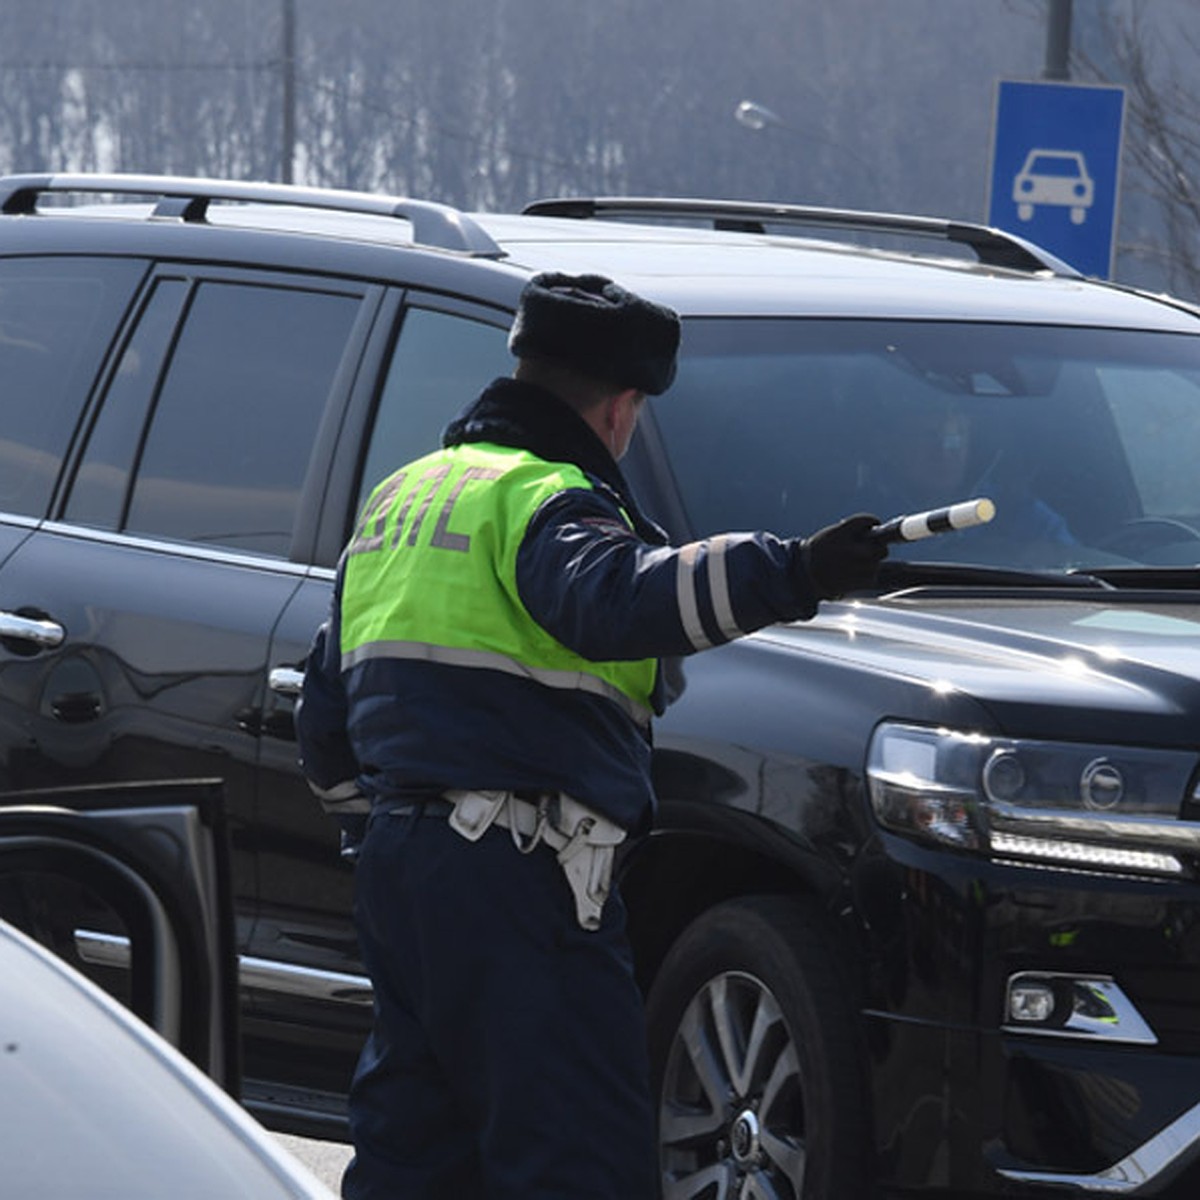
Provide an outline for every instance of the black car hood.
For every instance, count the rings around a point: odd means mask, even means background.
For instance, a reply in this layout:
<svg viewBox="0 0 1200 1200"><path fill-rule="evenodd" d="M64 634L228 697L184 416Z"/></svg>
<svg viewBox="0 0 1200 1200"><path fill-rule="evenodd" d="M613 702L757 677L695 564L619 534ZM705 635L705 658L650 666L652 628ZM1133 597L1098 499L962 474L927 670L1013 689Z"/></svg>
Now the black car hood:
<svg viewBox="0 0 1200 1200"><path fill-rule="evenodd" d="M974 596L966 589L954 596L925 597L919 592L873 601L827 605L812 622L773 629L766 636L807 653L818 653L854 663L854 669L943 695L950 702L955 694L988 710L1000 733L1129 741L1152 739L1160 744L1197 746L1200 736L1200 594L1131 596L1115 591L1041 595L1025 590L1011 596Z"/></svg>

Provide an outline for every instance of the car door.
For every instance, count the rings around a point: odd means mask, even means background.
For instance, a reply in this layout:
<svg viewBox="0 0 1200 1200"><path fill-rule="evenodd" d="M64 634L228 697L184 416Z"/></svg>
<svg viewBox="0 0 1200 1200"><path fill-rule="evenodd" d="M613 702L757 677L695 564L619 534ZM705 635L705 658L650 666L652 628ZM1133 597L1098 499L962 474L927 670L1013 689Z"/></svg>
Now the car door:
<svg viewBox="0 0 1200 1200"><path fill-rule="evenodd" d="M14 925L127 1002L133 1011L235 1098L240 1094L236 976L227 838L221 785L213 780L3 793L0 811L0 919ZM86 926L105 926L104 934Z"/></svg>
<svg viewBox="0 0 1200 1200"><path fill-rule="evenodd" d="M403 463L438 446L444 425L493 378L511 373L513 361L507 350L507 327L512 314L444 297L410 294L405 304L393 293L380 316L381 336L365 357L362 384L347 410L310 571L290 599L271 641L269 692L263 725L262 778L256 839L260 852L261 917L254 934L250 981L256 994L253 1014L247 1027L247 1094L254 1095L254 1064L290 1079L300 1098L311 1105L313 1088L331 1098L343 1094L370 1020L371 992L361 972L351 917L351 866L339 857L337 828L323 813L299 773L292 715L308 649L318 625L327 616L338 552L348 536L355 512L373 485Z"/></svg>
<svg viewBox="0 0 1200 1200"><path fill-rule="evenodd" d="M0 571L0 609L37 616L39 623L0 642L0 723L7 735L0 753L8 789L67 788L167 779L219 778L226 798L232 851L232 883L240 944L248 942L257 897L255 823L256 768L270 634L307 568L291 558L302 538L305 488L323 486L322 430L334 428L378 301L378 290L361 283L162 263L147 281L109 363L96 407L53 516L25 538Z"/></svg>
<svg viewBox="0 0 1200 1200"><path fill-rule="evenodd" d="M63 255L51 258L17 255L0 258L0 694L5 689L4 671L15 655L32 653L37 645L58 639L58 630L5 586L4 566L48 512L71 443L111 341L149 264L143 261ZM19 747L27 735L25 716L0 703L0 788L11 780L10 748Z"/></svg>

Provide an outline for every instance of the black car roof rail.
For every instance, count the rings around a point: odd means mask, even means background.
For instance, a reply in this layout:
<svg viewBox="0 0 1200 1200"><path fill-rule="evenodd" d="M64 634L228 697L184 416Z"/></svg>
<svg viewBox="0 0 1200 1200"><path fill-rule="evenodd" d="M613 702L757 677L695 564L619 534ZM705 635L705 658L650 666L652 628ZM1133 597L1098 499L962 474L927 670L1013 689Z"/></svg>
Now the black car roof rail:
<svg viewBox="0 0 1200 1200"><path fill-rule="evenodd" d="M768 225L792 225L815 226L937 238L970 247L981 264L1028 272L1049 271L1059 275L1078 276L1077 270L1037 246L1007 232L988 226L930 217L794 205L703 199L615 197L544 199L527 205L523 214L574 218L625 217L686 218L711 221L713 229L764 234Z"/></svg>
<svg viewBox="0 0 1200 1200"><path fill-rule="evenodd" d="M95 193L159 197L154 216L175 217L189 223L205 223L211 201L230 201L269 204L400 218L412 223L414 243L488 257L503 257L505 252L476 222L453 207L436 203L351 191L312 188L265 182L243 182L167 176L131 174L60 173L16 175L0 178L0 214L34 214L39 196L51 193Z"/></svg>

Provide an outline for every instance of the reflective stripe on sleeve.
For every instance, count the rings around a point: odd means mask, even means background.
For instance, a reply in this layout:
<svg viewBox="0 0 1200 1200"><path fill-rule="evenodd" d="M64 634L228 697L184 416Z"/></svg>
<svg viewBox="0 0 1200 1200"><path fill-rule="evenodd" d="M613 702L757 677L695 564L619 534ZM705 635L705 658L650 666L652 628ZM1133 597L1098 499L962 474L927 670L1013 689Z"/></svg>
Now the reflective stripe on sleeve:
<svg viewBox="0 0 1200 1200"><path fill-rule="evenodd" d="M497 671L526 678L545 686L559 689L581 691L606 698L619 706L624 713L640 726L649 727L653 712L599 677L583 672L536 668L499 653L409 641L378 641L364 644L342 655L340 668L344 671L373 659L391 659L425 661L446 665Z"/></svg>
<svg viewBox="0 0 1200 1200"><path fill-rule="evenodd" d="M685 633L695 649L702 650L710 647L712 643L706 634L700 618L695 576L697 559L701 543L691 543L681 548L677 557L677 600L681 622Z"/></svg>
<svg viewBox="0 0 1200 1200"><path fill-rule="evenodd" d="M726 556L729 539L723 535L682 546L677 557L677 599L681 622L686 635L696 650L703 650L715 644L706 632L700 616L700 602L697 581L697 562L700 552L704 551L706 576L714 621L724 640L732 640L745 634L738 625L734 615L727 571Z"/></svg>
<svg viewBox="0 0 1200 1200"><path fill-rule="evenodd" d="M727 572L726 556L729 540L725 535L708 539L708 569L709 585L716 619L719 629L726 639L731 640L744 635L744 631L739 627L734 616Z"/></svg>

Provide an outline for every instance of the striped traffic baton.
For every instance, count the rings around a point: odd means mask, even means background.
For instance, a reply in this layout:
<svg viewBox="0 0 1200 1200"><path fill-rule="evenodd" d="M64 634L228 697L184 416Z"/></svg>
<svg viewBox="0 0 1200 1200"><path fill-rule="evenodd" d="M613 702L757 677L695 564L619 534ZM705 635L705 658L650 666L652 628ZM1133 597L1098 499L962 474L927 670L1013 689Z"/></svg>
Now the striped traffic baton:
<svg viewBox="0 0 1200 1200"><path fill-rule="evenodd" d="M940 533L969 528L990 522L995 514L995 505L989 498L979 498L960 502L944 507L919 513L898 516L873 527L868 534L871 538L889 543L900 541L915 541Z"/></svg>

